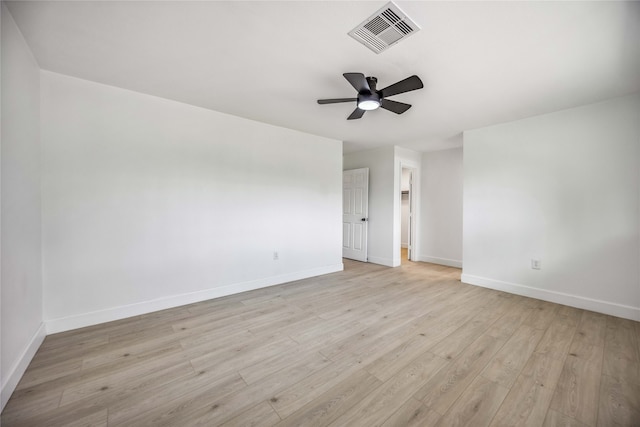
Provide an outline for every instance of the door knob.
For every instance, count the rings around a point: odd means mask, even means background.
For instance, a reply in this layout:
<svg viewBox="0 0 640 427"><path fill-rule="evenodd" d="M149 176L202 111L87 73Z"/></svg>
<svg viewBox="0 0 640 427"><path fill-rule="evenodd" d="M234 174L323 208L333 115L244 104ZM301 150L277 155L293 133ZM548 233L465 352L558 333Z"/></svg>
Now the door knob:
<svg viewBox="0 0 640 427"><path fill-rule="evenodd" d="M361 221L367 221L367 218L361 218Z"/></svg>

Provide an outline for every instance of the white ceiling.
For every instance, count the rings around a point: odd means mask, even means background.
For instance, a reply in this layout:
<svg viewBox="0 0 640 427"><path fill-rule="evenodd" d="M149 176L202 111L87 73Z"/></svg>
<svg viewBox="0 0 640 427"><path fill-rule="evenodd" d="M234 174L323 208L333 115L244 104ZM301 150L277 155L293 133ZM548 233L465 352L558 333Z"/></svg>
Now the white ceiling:
<svg viewBox="0 0 640 427"><path fill-rule="evenodd" d="M277 2L163 1L120 2L111 1L33 2L9 2L8 7L31 48L41 68L302 131L345 141L345 153L385 145L398 145L421 151L459 146L465 130L576 106L640 90L640 2L431 2L401 1L395 2L423 29L378 56L348 36L347 32L384 5L384 1ZM346 121L355 104L317 105L316 98L355 97L355 91L340 74L347 72L360 72L378 77L380 88L414 74L421 76L426 88L397 96L392 99L413 104L413 108L399 116L382 109L366 113L362 120Z"/></svg>

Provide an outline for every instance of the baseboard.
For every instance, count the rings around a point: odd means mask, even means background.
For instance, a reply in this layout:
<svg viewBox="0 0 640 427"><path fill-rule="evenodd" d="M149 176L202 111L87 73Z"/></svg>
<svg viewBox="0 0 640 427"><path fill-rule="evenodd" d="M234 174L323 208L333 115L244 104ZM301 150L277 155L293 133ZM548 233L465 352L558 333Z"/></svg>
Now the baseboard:
<svg viewBox="0 0 640 427"><path fill-rule="evenodd" d="M175 295L128 305L111 308L57 319L46 320L46 330L48 334L57 333L116 320L193 303L285 283L344 270L344 265L340 263L332 265L280 275L266 278L213 288L201 291Z"/></svg>
<svg viewBox="0 0 640 427"><path fill-rule="evenodd" d="M1 407L0 411L4 408L27 368L46 336L46 331L45 324L41 323L39 327L18 359L11 368L6 378L3 378L4 381L1 390Z"/></svg>
<svg viewBox="0 0 640 427"><path fill-rule="evenodd" d="M401 243L401 248L409 249L408 248L408 243Z"/></svg>
<svg viewBox="0 0 640 427"><path fill-rule="evenodd" d="M448 266L452 267L461 268L463 264L462 261L436 257L428 256L424 255L420 255L418 258L419 261Z"/></svg>
<svg viewBox="0 0 640 427"><path fill-rule="evenodd" d="M528 297L588 310L636 321L640 321L640 308L606 301L589 298L576 295L553 291L500 281L467 274L462 273L461 281L465 283Z"/></svg>
<svg viewBox="0 0 640 427"><path fill-rule="evenodd" d="M371 263L382 265L390 267L394 267L394 261L395 260L386 258L371 256L367 256L367 261Z"/></svg>

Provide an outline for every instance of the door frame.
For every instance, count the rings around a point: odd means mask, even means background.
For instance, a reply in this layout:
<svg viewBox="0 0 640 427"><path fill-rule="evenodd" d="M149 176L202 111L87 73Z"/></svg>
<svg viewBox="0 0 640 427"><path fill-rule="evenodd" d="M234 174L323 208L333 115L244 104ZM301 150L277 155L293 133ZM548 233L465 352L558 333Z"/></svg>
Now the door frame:
<svg viewBox="0 0 640 427"><path fill-rule="evenodd" d="M399 159L396 180L397 184L394 190L396 194L394 211L396 212L394 226L396 236L393 249L394 257L394 266L399 266L401 263L401 224L402 218L401 211L402 169L410 169L412 173L412 187L410 193L410 205L412 209L409 226L411 234L409 238L412 246L411 255L409 259L412 261L419 261L419 244L418 240L419 232L420 180L420 163L404 159Z"/></svg>

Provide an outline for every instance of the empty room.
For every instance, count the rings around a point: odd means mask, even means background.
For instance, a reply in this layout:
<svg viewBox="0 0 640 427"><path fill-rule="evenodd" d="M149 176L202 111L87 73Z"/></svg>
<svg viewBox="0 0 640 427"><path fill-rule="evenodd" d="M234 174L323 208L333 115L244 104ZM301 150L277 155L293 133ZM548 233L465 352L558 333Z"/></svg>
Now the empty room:
<svg viewBox="0 0 640 427"><path fill-rule="evenodd" d="M54 1L1 1L0 278L0 426L37 426L640 426L640 1Z"/></svg>

